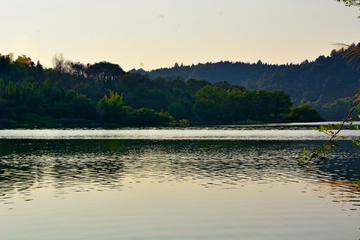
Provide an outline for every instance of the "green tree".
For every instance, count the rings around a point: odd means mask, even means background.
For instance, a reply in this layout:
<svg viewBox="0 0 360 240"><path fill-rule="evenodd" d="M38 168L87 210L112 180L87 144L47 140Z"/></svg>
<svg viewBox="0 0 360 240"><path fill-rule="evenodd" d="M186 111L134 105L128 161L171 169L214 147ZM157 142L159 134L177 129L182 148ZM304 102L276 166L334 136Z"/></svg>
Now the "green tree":
<svg viewBox="0 0 360 240"><path fill-rule="evenodd" d="M348 113L347 109L351 109L353 105L353 98L349 97L345 98L343 98L324 104L321 109L321 115L325 117L328 120L332 121L344 118ZM355 115L359 115L360 113L359 109L355 109L354 113Z"/></svg>
<svg viewBox="0 0 360 240"><path fill-rule="evenodd" d="M325 121L325 119L319 115L319 112L314 108L310 106L312 105L306 104L298 106L296 106L292 107L289 115L289 119L292 121L297 122L314 122Z"/></svg>
<svg viewBox="0 0 360 240"><path fill-rule="evenodd" d="M264 121L265 120L271 119L273 114L274 114L276 105L275 99L273 97L273 93L265 90L258 90L257 93L257 104L262 107L261 108L257 114L257 118L260 120Z"/></svg>
<svg viewBox="0 0 360 240"><path fill-rule="evenodd" d="M172 102L168 107L168 109L171 114L174 118L178 120L182 119L187 118L187 110L185 106L179 101L174 101L176 102Z"/></svg>
<svg viewBox="0 0 360 240"><path fill-rule="evenodd" d="M102 99L100 99L97 105L97 113L99 120L102 120L108 122L117 123L121 122L122 118L124 114L123 103L122 99L123 95L119 95L111 90L109 90L110 94L110 98L108 98L106 94Z"/></svg>
<svg viewBox="0 0 360 240"><path fill-rule="evenodd" d="M164 111L158 112L146 108L142 108L140 109L136 109L127 113L126 116L126 123L130 125L146 125L164 125L169 123L173 121L173 117L167 112L162 112Z"/></svg>
<svg viewBox="0 0 360 240"><path fill-rule="evenodd" d="M230 120L231 121L245 121L247 117L246 110L247 107L245 101L245 97L244 97L246 93L244 91L232 89L234 90L227 92L227 96L222 105L222 116L226 119Z"/></svg>
<svg viewBox="0 0 360 240"><path fill-rule="evenodd" d="M121 67L117 64L113 64L105 61L97 63L96 63L92 65L89 65L86 71L89 76L94 78L98 80L109 81L115 80L120 76L125 75L125 73ZM81 66L74 65L74 67L80 68Z"/></svg>
<svg viewBox="0 0 360 240"><path fill-rule="evenodd" d="M245 108L243 108L244 113L246 122L247 121L250 120L256 120L257 118L257 116L262 109L262 107L259 103L258 105L256 90L248 90L244 91L244 104Z"/></svg>
<svg viewBox="0 0 360 240"><path fill-rule="evenodd" d="M81 118L90 120L94 120L96 115L96 109L94 105L91 101L92 100L86 97L86 96L82 94L78 94L71 102L70 105L74 114L73 116L76 118Z"/></svg>
<svg viewBox="0 0 360 240"><path fill-rule="evenodd" d="M9 55L6 55L4 56L0 54L0 74L8 74L10 70L11 59Z"/></svg>
<svg viewBox="0 0 360 240"><path fill-rule="evenodd" d="M1 77L0 80L0 99L4 96L5 88L5 84L3 79Z"/></svg>
<svg viewBox="0 0 360 240"><path fill-rule="evenodd" d="M194 113L198 115L201 119L206 121L221 120L222 118L222 111L221 107L227 95L227 91L218 87L206 86L205 87L199 90L195 95Z"/></svg>
<svg viewBox="0 0 360 240"><path fill-rule="evenodd" d="M275 101L274 104L274 109L275 119L277 119L278 118L280 114L288 114L293 104L291 101L290 95L285 93L285 91L281 90L275 90L272 92L272 96Z"/></svg>
<svg viewBox="0 0 360 240"><path fill-rule="evenodd" d="M154 84L156 88L163 89L166 87L166 79L160 76L156 76L156 78L154 80Z"/></svg>
<svg viewBox="0 0 360 240"><path fill-rule="evenodd" d="M188 90L188 86L187 85L183 79L179 77L176 77L176 78L169 80L167 84L171 89L178 88L184 91Z"/></svg>
<svg viewBox="0 0 360 240"><path fill-rule="evenodd" d="M96 115L96 109L94 105L91 100L82 94L78 94L76 90L70 90L65 93L64 99L59 100L53 104L52 116L56 118L72 118L83 119L94 120Z"/></svg>
<svg viewBox="0 0 360 240"><path fill-rule="evenodd" d="M190 93L193 94L194 94L199 90L207 85L212 86L212 84L204 79L197 79L191 78L186 81L186 84L188 88Z"/></svg>

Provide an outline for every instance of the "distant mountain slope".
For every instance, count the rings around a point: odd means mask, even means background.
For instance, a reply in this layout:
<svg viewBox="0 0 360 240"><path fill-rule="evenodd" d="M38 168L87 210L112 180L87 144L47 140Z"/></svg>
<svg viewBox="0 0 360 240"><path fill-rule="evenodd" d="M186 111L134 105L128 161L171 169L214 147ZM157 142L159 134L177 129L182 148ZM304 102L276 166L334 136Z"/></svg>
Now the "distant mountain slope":
<svg viewBox="0 0 360 240"><path fill-rule="evenodd" d="M239 84L244 85L247 79L259 79L266 71L267 73L278 66L274 65L262 64L260 60L256 65L255 63L249 64L251 63L222 61L215 63L206 63L204 64L200 63L196 65L186 66L175 64L175 66L171 68L164 68L156 69L151 71L137 70L131 70L132 73L147 74L151 79L155 79L157 75L167 78L171 78L180 77L186 80L187 79L192 78L199 79L203 78L212 83L215 83L221 81L226 81L233 84Z"/></svg>
<svg viewBox="0 0 360 240"><path fill-rule="evenodd" d="M176 64L171 68L164 68L152 70L147 72L143 70L132 70L133 73L147 74L152 80L157 76L161 76L170 79L176 77L180 77L186 80L190 78L203 79L213 83L226 80L229 83L242 85L249 89L263 89L270 90L281 89L290 94L295 104L310 102L317 102L319 106L337 99L353 96L360 87L359 81L360 77L360 73L353 70L353 67L347 64L347 60L342 58L334 49L328 57L320 56L314 61L310 62L306 60L300 64L272 65L261 63L261 61L252 64L248 63L223 61L215 63L209 63L186 66Z"/></svg>
<svg viewBox="0 0 360 240"><path fill-rule="evenodd" d="M269 90L280 89L284 90L291 95L292 99L296 103L301 101L304 102L310 101L311 102L319 101L323 104L330 101L341 98L352 96L357 93L357 91L360 87L359 81L360 77L360 73L353 70L341 56L334 54L332 56L328 57L321 56L311 63L305 62L299 65L279 66L273 71L263 74L257 81L253 80L253 86L256 88Z"/></svg>

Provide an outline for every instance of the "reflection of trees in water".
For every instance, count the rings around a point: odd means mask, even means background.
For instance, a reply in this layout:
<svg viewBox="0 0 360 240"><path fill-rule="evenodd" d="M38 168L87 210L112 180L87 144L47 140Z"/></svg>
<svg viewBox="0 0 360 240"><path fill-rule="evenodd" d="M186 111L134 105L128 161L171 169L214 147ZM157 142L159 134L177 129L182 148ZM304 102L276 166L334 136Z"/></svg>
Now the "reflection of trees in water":
<svg viewBox="0 0 360 240"><path fill-rule="evenodd" d="M34 140L0 140L0 197L0 201L6 199L16 193L27 196L31 193L31 188L34 187L38 188L52 186L58 189L83 185L95 182L105 186L113 185L121 180L120 174L122 166L121 162L105 157L115 152L121 153L122 149L123 141L119 140L115 141L68 141L62 140L58 141Z"/></svg>
<svg viewBox="0 0 360 240"><path fill-rule="evenodd" d="M355 182L338 180L336 181L324 181L318 183L319 189L317 190L320 198L323 198L343 208L348 208L354 211L360 209L360 190L359 185L354 183Z"/></svg>
<svg viewBox="0 0 360 240"><path fill-rule="evenodd" d="M121 153L124 145L124 140L15 140L11 139L9 140L0 140L0 157L7 156L12 154L16 154L21 156L25 155L26 156L31 154L40 156L46 154L56 155L55 154L62 155L60 154L73 155L83 153Z"/></svg>
<svg viewBox="0 0 360 240"><path fill-rule="evenodd" d="M350 141L345 142L341 141L341 149L334 148L329 156L323 162L320 167L321 170L330 173L333 178L332 180L349 180L354 181L359 179L360 175L360 167L359 160L360 150L357 146L352 145Z"/></svg>
<svg viewBox="0 0 360 240"><path fill-rule="evenodd" d="M305 145L317 144L317 142L274 141L182 140L155 141L145 140L0 140L0 195L7 196L23 191L24 195L31 194L31 189L35 187L47 187L51 186L59 190L67 189L77 191L82 191L86 188L121 189L125 177L141 178L154 178L160 181L172 180L181 181L195 181L206 186L227 187L261 181L261 183L296 181L301 180L331 180L337 176L343 176L330 167L324 171L312 168L311 172L305 173L296 160L300 144ZM346 158L357 157L357 152L349 153ZM337 152L338 158L347 153Z"/></svg>

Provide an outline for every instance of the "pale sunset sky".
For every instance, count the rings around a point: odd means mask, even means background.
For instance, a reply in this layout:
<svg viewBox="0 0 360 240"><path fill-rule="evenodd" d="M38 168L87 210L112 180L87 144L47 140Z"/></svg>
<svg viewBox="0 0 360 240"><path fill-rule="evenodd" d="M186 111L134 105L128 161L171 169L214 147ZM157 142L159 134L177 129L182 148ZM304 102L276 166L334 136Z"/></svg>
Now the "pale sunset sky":
<svg viewBox="0 0 360 240"><path fill-rule="evenodd" d="M311 61L322 55L328 56L333 48L338 48L332 43L344 43L348 44L360 42L360 21L357 17L360 13L358 7L348 7L333 0L60 0L0 0L1 11L0 32L0 55L14 53L16 57L22 54L29 56L35 62L39 61L46 67L52 67L52 57L57 53L62 53L65 58L75 62L90 63L105 61L118 64L126 71L141 67L146 70L172 66L176 63L187 65L210 62L227 61L256 62L260 60L264 63L276 64L299 63L307 59Z"/></svg>

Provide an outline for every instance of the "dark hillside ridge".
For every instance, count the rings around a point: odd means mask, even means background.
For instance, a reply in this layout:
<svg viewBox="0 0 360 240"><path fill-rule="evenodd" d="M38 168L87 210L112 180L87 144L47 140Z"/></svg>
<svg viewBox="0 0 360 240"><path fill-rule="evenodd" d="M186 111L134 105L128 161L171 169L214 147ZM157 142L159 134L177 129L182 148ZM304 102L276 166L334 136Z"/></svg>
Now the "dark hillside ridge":
<svg viewBox="0 0 360 240"><path fill-rule="evenodd" d="M360 77L360 73L355 71L354 66L349 65L346 59L343 59L342 55L333 50L329 56L320 56L314 61L310 62L306 60L299 64L273 65L260 62L252 63L222 61L215 63L209 63L186 66L176 64L171 68L162 68L149 71L131 69L131 73L147 74L149 78L154 79L159 76L169 79L176 77L184 78L184 80L192 78L197 79L204 79L214 84L221 81L226 81L232 84L237 84L242 85L248 89L263 89L271 91L276 89L283 90L291 95L292 101L296 104L311 102L316 105L322 105L340 98L352 97L360 87L359 81ZM360 46L360 42L357 46Z"/></svg>
<svg viewBox="0 0 360 240"><path fill-rule="evenodd" d="M134 69L130 71L132 73L147 74L150 79L154 79L159 76L167 78L171 78L180 77L186 80L191 78L198 79L204 79L214 84L220 81L226 81L230 83L235 84L244 85L247 79L259 79L264 73L268 72L277 67L276 65L272 65L264 64L259 60L257 64L253 64L241 62L236 62L222 61L215 63L200 63L196 65L188 66L180 66L176 63L174 67L170 68L162 68L150 71L145 71L141 69L137 70Z"/></svg>

